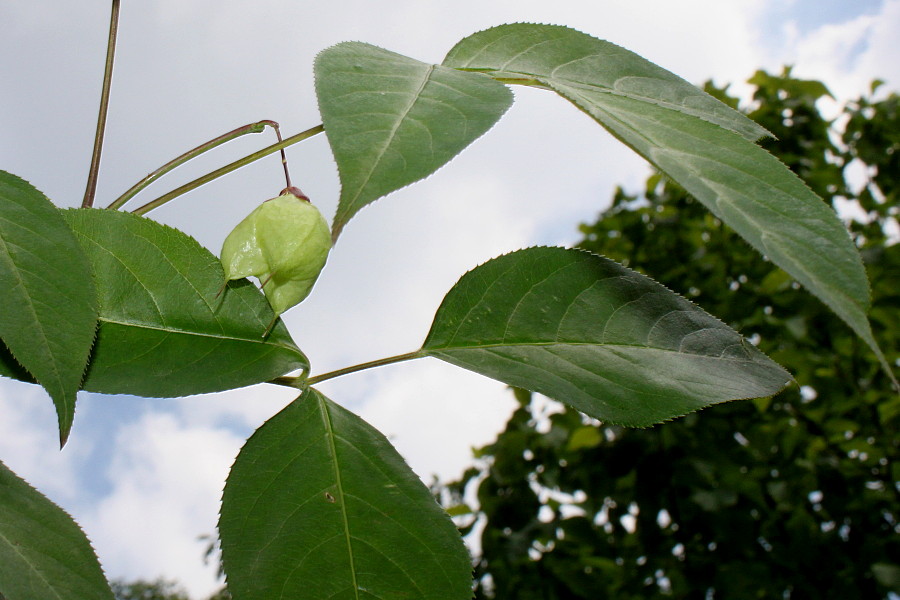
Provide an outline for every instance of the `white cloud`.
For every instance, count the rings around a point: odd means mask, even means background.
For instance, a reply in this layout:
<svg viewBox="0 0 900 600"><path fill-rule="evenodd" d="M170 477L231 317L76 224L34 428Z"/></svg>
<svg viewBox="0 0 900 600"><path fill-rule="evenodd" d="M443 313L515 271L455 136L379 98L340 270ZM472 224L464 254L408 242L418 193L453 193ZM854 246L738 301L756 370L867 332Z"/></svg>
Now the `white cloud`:
<svg viewBox="0 0 900 600"><path fill-rule="evenodd" d="M886 0L877 14L864 14L842 23L827 24L802 34L796 26L791 27L781 58L782 63L795 65L794 74L799 77L822 80L828 85L833 94L845 100L868 92L870 82L876 78L885 79L894 90L900 83L900 63L895 59L900 53L900 41L895 34L900 23L900 0Z"/></svg>
<svg viewBox="0 0 900 600"><path fill-rule="evenodd" d="M472 461L471 450L493 441L506 422L515 404L514 397L505 385L433 359L425 360L396 366L369 380L374 383L360 406L350 405L360 416L387 436L416 473L428 483L435 474L445 482L457 477ZM342 388L336 383L322 390L335 395Z"/></svg>
<svg viewBox="0 0 900 600"><path fill-rule="evenodd" d="M78 485L75 467L91 449L92 439L79 437L76 430L64 450L60 452L57 416L52 401L45 391L37 386L0 379L0 458L6 466L40 490L58 504L65 504L77 498Z"/></svg>
<svg viewBox="0 0 900 600"><path fill-rule="evenodd" d="M200 560L206 544L198 537L214 533L223 482L243 440L224 430L198 426L187 427L171 414L146 413L139 421L120 428L115 437L114 454L108 469L108 476L114 487L110 493L84 514L82 520L108 573L115 577L152 579L158 576L177 579L195 596L207 594L214 589L214 566L203 567Z"/></svg>

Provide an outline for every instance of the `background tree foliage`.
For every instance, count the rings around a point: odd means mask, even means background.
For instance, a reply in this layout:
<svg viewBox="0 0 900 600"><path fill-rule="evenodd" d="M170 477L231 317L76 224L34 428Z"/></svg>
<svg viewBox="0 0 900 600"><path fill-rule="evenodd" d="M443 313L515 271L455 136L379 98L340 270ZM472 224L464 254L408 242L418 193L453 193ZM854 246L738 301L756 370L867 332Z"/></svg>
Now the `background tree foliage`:
<svg viewBox="0 0 900 600"><path fill-rule="evenodd" d="M463 517L464 529L481 549L476 566L476 598L558 599L567 598L874 598L900 591L898 422L900 401L871 352L821 303L747 245L679 187L654 174L640 196L617 189L612 206L595 224L582 226L584 248L622 262L657 279L731 325L794 374L797 383L771 400L731 402L649 429L626 429L595 422L575 411L516 390L520 405L495 443L475 451L480 463L443 491L451 513L465 514L466 489L477 492L478 511ZM900 98L896 94L878 102L865 98L847 104L838 119L825 119L816 102L830 93L821 82L795 79L787 69L780 77L759 71L748 81L756 87L751 117L778 136L762 143L836 208L857 205L857 219L850 224L865 261L873 289L872 328L892 364L899 364L900 246L896 244L900 165ZM708 84L706 90L735 107L738 101Z"/></svg>
<svg viewBox="0 0 900 600"><path fill-rule="evenodd" d="M111 586L116 600L190 600L189 596L178 583L162 579L147 581L142 580L130 582L120 581L112 581ZM207 600L230 600L231 598L226 589L222 589L210 596Z"/></svg>

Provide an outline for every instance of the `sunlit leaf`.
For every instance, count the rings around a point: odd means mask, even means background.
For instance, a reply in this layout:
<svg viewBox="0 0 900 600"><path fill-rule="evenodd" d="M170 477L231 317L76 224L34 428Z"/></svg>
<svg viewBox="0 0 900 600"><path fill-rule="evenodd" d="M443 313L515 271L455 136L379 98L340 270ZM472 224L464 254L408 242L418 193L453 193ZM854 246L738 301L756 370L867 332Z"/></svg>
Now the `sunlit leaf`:
<svg viewBox="0 0 900 600"><path fill-rule="evenodd" d="M71 230L60 216L57 208L40 192L23 180L0 170L0 315L0 337L15 359L1 361L0 374L11 376L22 373L16 362L43 386L53 399L58 416L61 443L65 442L73 422L77 390L81 384L97 325L98 308L90 265Z"/></svg>
<svg viewBox="0 0 900 600"><path fill-rule="evenodd" d="M723 401L772 395L783 389L791 377L726 325L663 286L608 259L579 250L556 248L529 248L494 259L464 275L444 299L422 349L424 353L515 386L538 392L571 405L594 418L630 426L647 426Z"/></svg>
<svg viewBox="0 0 900 600"><path fill-rule="evenodd" d="M283 324L279 322L267 338L262 337L274 314L260 291L244 279L233 283L219 296L225 278L218 259L186 234L143 217L117 211L80 209L63 213L91 260L100 297L100 326L84 387L88 391L167 397L219 391L259 383L309 365L304 354L295 346Z"/></svg>
<svg viewBox="0 0 900 600"><path fill-rule="evenodd" d="M391 192L430 175L489 129L512 104L512 95L506 87L486 76L425 63L367 44L348 42L326 49L315 61L316 89L324 127L337 164L341 182L341 196L332 229L335 238L353 215L366 205Z"/></svg>
<svg viewBox="0 0 900 600"><path fill-rule="evenodd" d="M366 599L407 598L441 600L468 600L471 596L471 567L468 554L453 523L383 435L312 388L254 432L238 456L225 486L219 528L228 587L235 600L340 599Z"/></svg>
<svg viewBox="0 0 900 600"><path fill-rule="evenodd" d="M70 516L0 462L0 596L8 600L112 600L113 596L95 554L83 532Z"/></svg>

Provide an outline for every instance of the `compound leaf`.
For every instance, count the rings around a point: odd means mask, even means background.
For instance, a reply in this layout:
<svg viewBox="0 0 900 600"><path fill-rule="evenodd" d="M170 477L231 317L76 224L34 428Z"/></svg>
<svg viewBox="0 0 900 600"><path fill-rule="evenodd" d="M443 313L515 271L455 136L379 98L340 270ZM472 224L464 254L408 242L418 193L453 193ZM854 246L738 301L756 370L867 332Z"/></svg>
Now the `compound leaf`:
<svg viewBox="0 0 900 600"><path fill-rule="evenodd" d="M629 426L648 426L723 401L774 395L786 385L791 377L729 327L656 282L603 257L579 250L541 247L522 250L492 260L464 275L444 298L422 349L423 353L507 383L541 393L568 404L597 419Z"/></svg>
<svg viewBox="0 0 900 600"><path fill-rule="evenodd" d="M471 598L471 564L457 529L429 492L383 435L355 415L338 406L314 389L308 389L296 400L258 429L242 449L226 482L219 525L223 562L230 592L236 600L349 599L416 598L426 600L466 600Z"/></svg>
<svg viewBox="0 0 900 600"><path fill-rule="evenodd" d="M0 462L0 597L9 600L113 600L113 594L104 576L95 554L83 532L70 516Z"/></svg>
<svg viewBox="0 0 900 600"><path fill-rule="evenodd" d="M1 361L0 374L10 376L27 372L47 390L55 405L58 417L61 445L67 439L74 417L76 394L82 381L97 325L98 307L90 264L72 232L55 207L44 195L24 180L0 170L0 323L0 337L11 354Z"/></svg>
<svg viewBox="0 0 900 600"><path fill-rule="evenodd" d="M153 397L170 397L226 390L261 382L297 369L308 369L308 362L280 321L266 339L263 335L274 314L261 292L245 280L233 282L218 296L225 280L219 260L189 236L172 228L133 214L107 210L79 209L62 213L75 232L93 266L100 302L100 326L84 385L85 390L113 394L122 393Z"/></svg>
<svg viewBox="0 0 900 600"><path fill-rule="evenodd" d="M463 72L438 65L427 64L371 45L347 41L321 52L315 61L316 90L325 131L337 163L341 184L341 194L332 229L335 239L350 218L364 206L393 191L430 175L488 130L512 104L512 94L505 86L481 74Z"/></svg>

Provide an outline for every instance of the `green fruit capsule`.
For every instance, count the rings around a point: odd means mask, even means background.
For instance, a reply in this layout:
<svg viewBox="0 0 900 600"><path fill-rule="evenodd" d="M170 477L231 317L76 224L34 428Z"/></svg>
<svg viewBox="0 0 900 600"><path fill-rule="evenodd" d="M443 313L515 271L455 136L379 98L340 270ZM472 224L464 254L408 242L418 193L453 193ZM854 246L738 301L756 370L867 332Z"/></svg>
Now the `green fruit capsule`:
<svg viewBox="0 0 900 600"><path fill-rule="evenodd" d="M224 241L220 258L227 280L253 276L258 278L276 317L308 296L327 259L332 241L329 226L316 207L295 189L289 188L282 195L264 202L239 223Z"/></svg>

